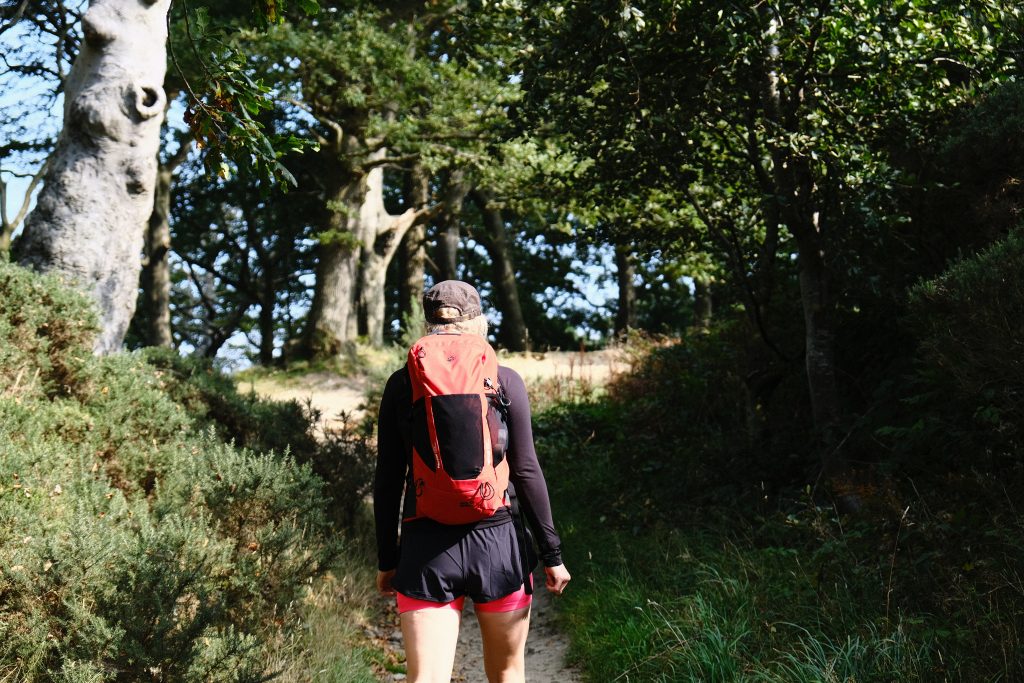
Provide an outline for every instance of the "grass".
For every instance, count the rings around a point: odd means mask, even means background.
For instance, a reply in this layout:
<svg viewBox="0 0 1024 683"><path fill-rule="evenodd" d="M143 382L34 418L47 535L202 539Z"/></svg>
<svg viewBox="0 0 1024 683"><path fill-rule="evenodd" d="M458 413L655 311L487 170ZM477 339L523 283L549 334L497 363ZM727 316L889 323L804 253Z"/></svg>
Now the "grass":
<svg viewBox="0 0 1024 683"><path fill-rule="evenodd" d="M573 584L561 601L563 622L571 638L570 656L589 682L686 682L859 683L901 681L1010 681L1024 672L1024 594L1019 569L1024 563L1020 518L1013 510L1014 485L981 474L945 475L903 487L898 481L874 491L860 517L849 519L815 507L799 489L776 494L768 505L738 485L718 490L703 477L716 468L717 442L684 433L685 421L655 444L641 434L646 404L616 405L612 397L555 406L539 415L535 432ZM657 397L658 388L648 384L650 406L688 409ZM645 471L643 462L656 459L659 466Z"/></svg>
<svg viewBox="0 0 1024 683"><path fill-rule="evenodd" d="M267 662L266 670L279 673L277 680L283 683L304 683L310 681L323 681L353 683L378 683L381 671L403 672L404 668L394 655L371 636L373 625L381 622L383 606L374 587L375 573L371 550L372 539L368 520L364 519L362 524L350 532L351 540L348 551L341 556L331 570L311 584L304 598L298 621L279 642Z"/></svg>
<svg viewBox="0 0 1024 683"><path fill-rule="evenodd" d="M882 587L875 587L876 601L861 601L863 585L821 580L826 560L813 552L775 546L760 547L750 539L729 539L744 523L721 516L705 529L635 531L588 524L558 504L558 519L574 520L564 539L569 550L566 563L577 578L564 600L564 621L572 637L572 655L591 681L697 682L768 681L772 682L958 680L956 671L944 668L940 660L943 644L926 632L936 622L927 614L886 619L881 599ZM768 536L783 530L762 529ZM780 520L765 520L767 525L778 525Z"/></svg>

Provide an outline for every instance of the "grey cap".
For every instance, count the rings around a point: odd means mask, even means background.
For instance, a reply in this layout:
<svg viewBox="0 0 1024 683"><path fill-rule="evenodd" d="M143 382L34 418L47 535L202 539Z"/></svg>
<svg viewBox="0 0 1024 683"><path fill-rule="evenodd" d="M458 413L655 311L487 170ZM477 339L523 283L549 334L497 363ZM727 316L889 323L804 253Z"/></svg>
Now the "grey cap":
<svg viewBox="0 0 1024 683"><path fill-rule="evenodd" d="M428 323L439 324L462 322L482 315L482 308L479 294L473 286L465 282L456 280L447 280L438 283L428 289L423 298L424 315ZM450 307L457 309L460 313L459 317L451 318L441 318L436 315L439 308Z"/></svg>

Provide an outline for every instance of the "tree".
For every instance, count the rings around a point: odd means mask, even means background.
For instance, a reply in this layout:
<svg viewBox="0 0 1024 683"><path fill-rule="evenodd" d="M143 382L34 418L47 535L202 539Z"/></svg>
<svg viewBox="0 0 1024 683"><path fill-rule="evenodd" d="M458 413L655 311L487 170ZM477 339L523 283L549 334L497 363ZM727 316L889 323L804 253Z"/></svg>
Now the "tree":
<svg viewBox="0 0 1024 683"><path fill-rule="evenodd" d="M789 253L796 258L804 331L803 358L809 396L827 475L844 469L836 444L843 413L835 363L837 258L872 197L885 196L890 177L885 144L898 137L922 136L926 122L972 94L974 88L1008 72L1009 60L998 49L998 35L1013 26L1020 12L1009 3L920 1L873 3L859 0L728 5L708 0L696 2L571 2L552 5L530 4L529 49L520 61L527 104L521 110L524 122L541 131L551 128L568 138L572 150L587 162L577 173L594 192L626 197L675 219L668 230L725 259L752 326L782 360L792 355L774 341L768 316Z"/></svg>
<svg viewBox="0 0 1024 683"><path fill-rule="evenodd" d="M40 270L58 272L91 293L99 311L101 330L95 346L98 354L119 350L134 309L143 242L142 226L152 210L160 127L167 99L163 87L167 56L167 29L170 0L93 0L81 20L82 42L76 40L77 3L24 1L3 6L0 35L24 33L33 37L56 36L53 58L30 48L12 50L18 77L38 77L50 84L54 99L63 93L64 124L45 166L36 208L25 220L24 231L14 248L20 263ZM203 62L203 78L196 84L210 87L209 102L185 80L184 85L195 107L190 116L194 132L212 150L206 158L216 163L224 150L248 155L252 164L270 178L288 174L276 161L277 153L271 139L262 134L251 115L268 106L261 84L240 77L238 63L222 50L211 62ZM46 152L51 144L45 135L34 135L23 126L13 144L5 145L4 153ZM8 242L24 211L9 220L6 209L6 182L0 177L4 205L0 247ZM277 2L254 13L263 22L279 20L285 7ZM190 11L195 22L209 24L207 7ZM186 8L185 28L195 53L197 36L193 35ZM7 115L0 126L17 130L17 122ZM305 10L314 11L316 2L299 2ZM73 65L65 77L64 63L73 58Z"/></svg>
<svg viewBox="0 0 1024 683"><path fill-rule="evenodd" d="M288 24L272 33L266 60L267 74L313 122L308 127L321 149L316 160L324 207L318 232L318 266L313 304L307 319L305 345L310 356L331 356L362 334L373 344L382 344L386 303L384 299L386 270L407 232L441 210L436 199L391 214L384 201L390 171L400 178L414 168L431 176L457 163L465 141L474 142L478 131L501 107L502 84L483 79L434 50L446 8L439 5L423 13L411 12L403 3L385 4L377 8L364 3L345 11L328 11L314 22Z"/></svg>
<svg viewBox="0 0 1024 683"><path fill-rule="evenodd" d="M291 352L290 343L298 333L293 316L309 307L311 277L314 267L311 244L318 201L315 191L304 189L307 184L301 164L288 160L297 170L299 187L284 195L278 188L242 169L226 179L203 173L199 158L186 161L172 195L174 274L176 285L171 295L176 342L192 347L201 355L212 357L235 335L243 335L255 349L254 358L267 366Z"/></svg>
<svg viewBox="0 0 1024 683"><path fill-rule="evenodd" d="M136 304L143 226L152 209L160 128L166 101L163 85L166 62L166 16L171 0L94 0L82 20L84 43L64 84L64 127L47 165L36 209L27 217L24 232L16 246L18 262L44 272L56 271L90 291L99 308L101 328L95 347L98 353L110 353L119 349Z"/></svg>

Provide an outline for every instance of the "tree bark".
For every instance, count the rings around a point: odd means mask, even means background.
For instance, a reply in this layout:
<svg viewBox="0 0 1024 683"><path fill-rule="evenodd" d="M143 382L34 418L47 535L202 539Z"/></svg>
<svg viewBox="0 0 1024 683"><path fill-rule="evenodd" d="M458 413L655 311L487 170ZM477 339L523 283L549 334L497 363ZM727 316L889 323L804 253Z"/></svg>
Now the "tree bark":
<svg viewBox="0 0 1024 683"><path fill-rule="evenodd" d="M268 367L274 362L273 354L275 346L275 334L276 328L274 316L277 294L275 287L275 279L273 275L273 264L267 262L264 274L263 290L260 302L259 324L260 336L259 357L261 365Z"/></svg>
<svg viewBox="0 0 1024 683"><path fill-rule="evenodd" d="M814 426L820 443L822 466L822 481L829 481L842 475L848 469L845 460L835 447L841 415L835 359L834 302L829 292L826 237L821 214L820 197L810 160L793 154L788 147L776 144L771 147L773 191L773 201L766 205L767 229L764 250L776 249L778 237L778 219L782 219L796 241L799 272L798 276L805 327L805 364ZM814 98L813 89L798 87L787 97L781 90L779 50L775 37L779 28L777 16L767 15L767 28L762 100L764 115L771 127L787 131L786 120L796 117L800 108ZM757 161L754 172L761 172L762 168Z"/></svg>
<svg viewBox="0 0 1024 683"><path fill-rule="evenodd" d="M411 207L397 217L386 212L383 200L383 170L379 167L371 169L367 176L367 192L364 205L365 213L363 227L365 236L362 242L362 252L359 288L361 313L364 317L367 340L374 347L383 346L384 319L385 315L385 284L387 269L407 231L417 224L431 212L425 207L415 208Z"/></svg>
<svg viewBox="0 0 1024 683"><path fill-rule="evenodd" d="M701 330L709 330L713 315L713 300L711 294L710 282L701 278L694 278L694 325Z"/></svg>
<svg viewBox="0 0 1024 683"><path fill-rule="evenodd" d="M163 86L166 64L166 16L171 0L93 0L83 19L84 42L65 83L64 126L49 162L35 210L27 218L23 235L15 245L17 261L38 271L59 273L89 293L97 305L101 330L93 346L97 354L108 354L119 350L136 305L146 220L152 211L159 135L166 99Z"/></svg>
<svg viewBox="0 0 1024 683"><path fill-rule="evenodd" d="M327 224L327 230L318 248L315 289L306 331L306 345L309 356L317 358L327 358L337 355L345 344L354 339L357 333L356 306L356 293L359 269L359 215L366 191L364 179L360 178L341 186L331 199L344 210L331 210Z"/></svg>
<svg viewBox="0 0 1024 683"><path fill-rule="evenodd" d="M625 334L628 330L637 328L636 293L634 280L635 276L635 259L630 249L623 245L615 245L615 255L617 271L616 275L619 295L615 321L614 331L616 335Z"/></svg>
<svg viewBox="0 0 1024 683"><path fill-rule="evenodd" d="M472 193L473 199L482 213L486 237L482 242L491 257L493 273L493 281L502 317L498 341L506 348L512 351L525 351L528 347L528 333L522 312L519 297L513 257L504 219L500 208L493 203L493 198L485 191L475 189Z"/></svg>
<svg viewBox="0 0 1024 683"><path fill-rule="evenodd" d="M462 170L456 169L450 172L443 202L443 210L439 222L438 253L437 265L439 281L458 279L458 248L461 240L460 229L460 217L464 201L469 189Z"/></svg>
<svg viewBox="0 0 1024 683"><path fill-rule="evenodd" d="M171 237L169 223L172 168L161 163L158 170L154 191L154 205L146 229L144 243L144 257L140 283L143 295L143 319L145 323L145 342L148 346L173 347L169 307L170 297L170 279L169 256Z"/></svg>
<svg viewBox="0 0 1024 683"><path fill-rule="evenodd" d="M422 319L421 302L424 290L426 266L426 226L421 222L409 229L402 241L401 256L400 308L403 327L408 323L414 324ZM407 190L407 199L410 206L417 210L425 209L429 201L429 175L425 169L417 165L410 174L409 186Z"/></svg>
<svg viewBox="0 0 1024 683"><path fill-rule="evenodd" d="M387 151L382 149L368 156L365 163L369 168L341 187L334 195L327 231L320 247L316 286L307 329L307 352L313 357L329 357L337 354L362 331L371 345L382 346L385 305L384 293L387 268L407 231L431 213L426 209L410 208L397 217L388 213L384 205L384 177L381 162Z"/></svg>
<svg viewBox="0 0 1024 683"><path fill-rule="evenodd" d="M834 443L834 431L840 420L840 412L834 354L835 337L832 323L834 306L829 292L823 246L820 237L815 231L794 230L799 250L799 283L805 326L805 358L813 418L817 429L823 437L826 444ZM837 468L827 458L824 463L826 471L830 472Z"/></svg>
<svg viewBox="0 0 1024 683"><path fill-rule="evenodd" d="M173 347L173 339L170 314L170 293L171 283L169 257L171 248L170 211L171 193L175 170L185 161L191 148L190 138L179 136L177 151L165 162L159 162L154 190L154 204L146 228L144 240L144 255L140 284L142 292L144 330L146 346Z"/></svg>

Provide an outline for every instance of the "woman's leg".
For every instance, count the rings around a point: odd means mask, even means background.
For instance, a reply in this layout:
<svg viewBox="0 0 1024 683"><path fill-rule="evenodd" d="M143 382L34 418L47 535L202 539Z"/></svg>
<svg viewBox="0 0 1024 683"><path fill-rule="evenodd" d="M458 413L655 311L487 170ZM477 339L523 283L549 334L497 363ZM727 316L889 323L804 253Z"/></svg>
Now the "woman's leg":
<svg viewBox="0 0 1024 683"><path fill-rule="evenodd" d="M477 617L480 625L483 643L485 669L489 683L525 683L525 646L529 628L530 606L512 611L504 612L485 611L477 610Z"/></svg>
<svg viewBox="0 0 1024 683"><path fill-rule="evenodd" d="M453 669L457 641L461 617L461 610L449 608L437 608L435 609L419 609L402 613L400 617L407 663L408 683L450 683Z"/></svg>

